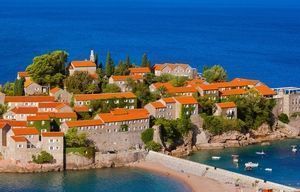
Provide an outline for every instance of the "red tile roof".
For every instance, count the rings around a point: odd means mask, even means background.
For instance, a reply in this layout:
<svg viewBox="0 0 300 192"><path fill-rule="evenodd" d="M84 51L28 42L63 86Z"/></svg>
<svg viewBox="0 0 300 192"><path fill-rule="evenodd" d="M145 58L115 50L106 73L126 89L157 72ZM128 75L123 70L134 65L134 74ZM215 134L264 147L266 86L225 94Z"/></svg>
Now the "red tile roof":
<svg viewBox="0 0 300 192"><path fill-rule="evenodd" d="M233 102L224 102L222 103L216 103L216 105L217 105L221 108L235 108L236 106L237 105Z"/></svg>
<svg viewBox="0 0 300 192"><path fill-rule="evenodd" d="M18 76L22 78L23 77L29 77L29 76L28 72L22 71L24 72L18 72Z"/></svg>
<svg viewBox="0 0 300 192"><path fill-rule="evenodd" d="M6 104L8 102L55 102L54 97L50 96L6 96L5 99Z"/></svg>
<svg viewBox="0 0 300 192"><path fill-rule="evenodd" d="M61 90L62 90L62 89L58 87L55 87L51 89L50 92L52 94L54 94Z"/></svg>
<svg viewBox="0 0 300 192"><path fill-rule="evenodd" d="M39 131L35 128L13 128L12 130L15 136L26 135L38 135L39 133Z"/></svg>
<svg viewBox="0 0 300 192"><path fill-rule="evenodd" d="M129 79L136 80L134 81L141 80L143 79L143 76L139 75L135 75L121 76L117 76L114 75L110 77L115 81L127 81Z"/></svg>
<svg viewBox="0 0 300 192"><path fill-rule="evenodd" d="M172 88L171 88L167 90L169 94L170 93L176 93L174 94L179 93L195 93L198 91L193 87L174 87Z"/></svg>
<svg viewBox="0 0 300 192"><path fill-rule="evenodd" d="M26 121L22 121L8 120L0 119L0 122L3 122L8 124L12 127L26 127L27 126L27 122Z"/></svg>
<svg viewBox="0 0 300 192"><path fill-rule="evenodd" d="M96 64L94 62L90 61L72 61L71 64L72 66L77 67L96 67Z"/></svg>
<svg viewBox="0 0 300 192"><path fill-rule="evenodd" d="M66 104L59 102L46 102L44 103L40 103L38 104L38 108L55 108L59 106L63 106L61 105L65 106Z"/></svg>
<svg viewBox="0 0 300 192"><path fill-rule="evenodd" d="M127 114L116 114L118 115L111 113L102 113L98 114L99 118L105 123L112 122L116 122L132 120L144 119L149 118L149 114L147 110L145 109L125 109L127 110Z"/></svg>
<svg viewBox="0 0 300 192"><path fill-rule="evenodd" d="M96 120L86 120L70 121L66 122L66 124L69 128L76 127L94 126L99 125L103 125L103 121L98 119Z"/></svg>
<svg viewBox="0 0 300 192"><path fill-rule="evenodd" d="M137 73L150 73L151 72L149 68L147 67L138 67L134 68L129 68L130 73L134 73L132 74Z"/></svg>
<svg viewBox="0 0 300 192"><path fill-rule="evenodd" d="M46 122L46 120L50 120L50 117L47 115L37 115L35 116L29 116L27 117L27 121L41 121L45 120Z"/></svg>
<svg viewBox="0 0 300 192"><path fill-rule="evenodd" d="M117 98L118 99L125 98L129 99L136 98L136 95L131 92L122 92L120 93L110 93L92 94L80 94L74 95L74 99L77 101L81 101L98 100L104 100Z"/></svg>
<svg viewBox="0 0 300 192"><path fill-rule="evenodd" d="M7 125L9 124L5 122L0 122L0 129L2 129Z"/></svg>
<svg viewBox="0 0 300 192"><path fill-rule="evenodd" d="M60 118L60 119L64 118L68 118L77 119L77 114L74 112L40 112L36 114L39 115L47 115L51 118Z"/></svg>
<svg viewBox="0 0 300 192"><path fill-rule="evenodd" d="M180 67L179 66L183 68L184 69L185 69L190 66L188 64L174 63L165 63L163 64L155 64L153 68L154 68L154 70L160 71L167 67L171 68L173 71L176 67Z"/></svg>
<svg viewBox="0 0 300 192"><path fill-rule="evenodd" d="M63 137L64 135L64 133L62 132L43 132L41 133L42 137Z"/></svg>
<svg viewBox="0 0 300 192"><path fill-rule="evenodd" d="M175 98L170 97L168 98L162 98L163 101L167 103L174 103L177 102L173 99Z"/></svg>
<svg viewBox="0 0 300 192"><path fill-rule="evenodd" d="M162 103L159 101L155 101L157 102L152 102L150 103L153 107L157 109L160 108L166 108L166 106Z"/></svg>
<svg viewBox="0 0 300 192"><path fill-rule="evenodd" d="M198 104L197 100L192 96L181 96L179 97L174 97L175 100L181 104Z"/></svg>
<svg viewBox="0 0 300 192"><path fill-rule="evenodd" d="M255 88L261 95L265 96L269 96L276 95L276 92L267 86L265 85L259 85L261 86L256 86Z"/></svg>
<svg viewBox="0 0 300 192"><path fill-rule="evenodd" d="M85 106L76 106L72 109L76 112L89 112L89 107Z"/></svg>
<svg viewBox="0 0 300 192"><path fill-rule="evenodd" d="M204 91L214 90L218 90L219 88L220 87L216 84L201 84L197 86Z"/></svg>
<svg viewBox="0 0 300 192"><path fill-rule="evenodd" d="M27 142L27 139L23 136L11 136L12 139L16 142Z"/></svg>
<svg viewBox="0 0 300 192"><path fill-rule="evenodd" d="M11 110L11 111L15 113L16 114L36 114L38 112L38 108L36 107L16 107Z"/></svg>

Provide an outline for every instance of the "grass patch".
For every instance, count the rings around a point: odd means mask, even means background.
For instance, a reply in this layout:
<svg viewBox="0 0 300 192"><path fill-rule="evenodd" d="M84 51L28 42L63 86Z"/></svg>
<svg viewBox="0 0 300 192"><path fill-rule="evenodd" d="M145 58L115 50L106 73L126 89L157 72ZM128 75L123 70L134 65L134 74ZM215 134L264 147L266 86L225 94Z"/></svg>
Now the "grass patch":
<svg viewBox="0 0 300 192"><path fill-rule="evenodd" d="M76 154L82 156L83 156L90 159L91 158L93 158L95 154L95 150L94 147L80 147L76 148L66 148L66 152L67 154L70 153Z"/></svg>

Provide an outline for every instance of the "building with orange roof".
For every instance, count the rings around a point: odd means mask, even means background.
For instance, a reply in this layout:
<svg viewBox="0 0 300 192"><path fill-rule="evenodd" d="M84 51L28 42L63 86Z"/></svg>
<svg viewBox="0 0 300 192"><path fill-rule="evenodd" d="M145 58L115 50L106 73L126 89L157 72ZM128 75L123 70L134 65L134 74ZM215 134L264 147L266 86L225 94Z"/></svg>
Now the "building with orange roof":
<svg viewBox="0 0 300 192"><path fill-rule="evenodd" d="M93 61L89 61L87 60L85 61L72 61L69 67L69 74L72 75L76 72L74 71L82 71L87 72L91 75L97 74L96 73L96 65Z"/></svg>
<svg viewBox="0 0 300 192"><path fill-rule="evenodd" d="M163 74L170 74L176 76L184 76L189 78L190 79L197 77L197 69L193 68L189 65L188 64L174 63L166 63L162 64L155 64L153 67L154 72L155 76L160 76Z"/></svg>
<svg viewBox="0 0 300 192"><path fill-rule="evenodd" d="M136 67L134 68L129 68L130 74L131 75L139 75L143 76L148 73L152 73L151 72L150 68L146 67Z"/></svg>
<svg viewBox="0 0 300 192"><path fill-rule="evenodd" d="M75 94L74 96L74 100L75 106L89 106L92 100L93 101L101 101L105 104L109 104L112 103L117 106L122 103L126 106L124 107L130 109L136 108L137 104L137 99L136 95L131 92L123 92L119 93L110 93L90 94Z"/></svg>
<svg viewBox="0 0 300 192"><path fill-rule="evenodd" d="M62 165L64 161L64 133L62 132L44 132L42 133L41 134L41 145L43 150L49 153L54 157L56 165L57 164L58 164Z"/></svg>
<svg viewBox="0 0 300 192"><path fill-rule="evenodd" d="M258 92L261 96L269 98L273 98L274 95L276 95L276 92L272 89L265 85L258 85L260 86L255 86L254 89L258 91Z"/></svg>
<svg viewBox="0 0 300 192"><path fill-rule="evenodd" d="M72 97L73 95L66 90L64 89L62 89L58 87L56 87L52 88L49 92L49 95L54 97L55 99L55 101L66 103L71 103Z"/></svg>
<svg viewBox="0 0 300 192"><path fill-rule="evenodd" d="M168 82L164 83L157 82L159 83L154 83L149 86L150 91L152 92L159 91L160 88L164 87L166 89L166 93L167 93L174 96L193 96L193 95L198 93L196 88L192 86L175 87L175 86Z"/></svg>
<svg viewBox="0 0 300 192"><path fill-rule="evenodd" d="M222 116L228 119L236 119L237 117L237 107L235 103L233 102L224 102L220 103L216 103L213 110L213 115L216 116Z"/></svg>
<svg viewBox="0 0 300 192"><path fill-rule="evenodd" d="M2 148L7 146L7 140L6 136L8 132L11 128L11 127L8 123L4 122L0 122L0 153L2 150Z"/></svg>
<svg viewBox="0 0 300 192"><path fill-rule="evenodd" d="M25 80L31 77L29 76L28 72L24 71L22 71L17 73L17 78L18 80L24 78Z"/></svg>
<svg viewBox="0 0 300 192"><path fill-rule="evenodd" d="M24 91L25 95L29 96L36 95L48 94L49 91L49 87L48 86L44 86L40 85L37 83L33 81L29 78L27 78L24 83Z"/></svg>
<svg viewBox="0 0 300 192"><path fill-rule="evenodd" d="M10 109L17 107L38 107L39 102L40 103L47 102L55 102L54 97L50 96L5 96L4 100L4 104L8 104L7 105L9 108Z"/></svg>
<svg viewBox="0 0 300 192"><path fill-rule="evenodd" d="M38 112L56 112L54 113L59 112L73 112L73 110L68 104L60 102L48 102L46 103L39 103L38 106Z"/></svg>
<svg viewBox="0 0 300 192"><path fill-rule="evenodd" d="M248 93L248 90L240 89L230 89L232 90L228 90L222 91L220 93L220 98L222 99L226 99L233 96L235 97L244 95Z"/></svg>
<svg viewBox="0 0 300 192"><path fill-rule="evenodd" d="M178 97L163 98L157 101L149 103L144 107L150 114L152 116L156 118L160 118L173 119L181 118L183 114L188 116L191 115L198 114L198 103L196 99L194 97L190 96L176 96Z"/></svg>
<svg viewBox="0 0 300 192"><path fill-rule="evenodd" d="M25 121L26 121L28 116L35 116L38 111L38 108L36 107L16 107L12 109L3 114L3 119L8 120Z"/></svg>
<svg viewBox="0 0 300 192"><path fill-rule="evenodd" d="M131 88L128 84L128 80L130 80L130 79L137 83L139 83L143 82L143 76L141 75L128 75L120 76L112 75L109 79L109 84L114 84L118 86L121 90L123 92L133 91L132 90L132 86Z"/></svg>
<svg viewBox="0 0 300 192"><path fill-rule="evenodd" d="M144 144L141 140L141 134L144 130L149 128L150 119L148 111L144 109L135 109L117 108L108 113L101 113L95 116L94 120L82 120L66 122L61 125L61 130L64 132L71 128L75 128L81 132L85 132L90 140L93 141L98 151L102 152L113 151L121 151L128 150L132 148L139 148Z"/></svg>

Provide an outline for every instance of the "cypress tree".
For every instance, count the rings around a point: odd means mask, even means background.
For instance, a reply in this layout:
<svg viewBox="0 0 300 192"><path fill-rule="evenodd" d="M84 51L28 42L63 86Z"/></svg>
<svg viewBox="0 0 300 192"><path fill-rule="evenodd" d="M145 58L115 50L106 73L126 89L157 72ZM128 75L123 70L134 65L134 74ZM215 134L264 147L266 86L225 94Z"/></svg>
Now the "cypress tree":
<svg viewBox="0 0 300 192"><path fill-rule="evenodd" d="M24 78L20 79L16 79L14 86L14 96L22 96L24 92L24 80L25 82Z"/></svg>
<svg viewBox="0 0 300 192"><path fill-rule="evenodd" d="M146 53L144 53L142 57L141 67L149 67L150 69L150 60L148 58Z"/></svg>
<svg viewBox="0 0 300 192"><path fill-rule="evenodd" d="M130 58L127 54L125 64L126 69L130 68L131 66L132 68L131 60L130 62Z"/></svg>
<svg viewBox="0 0 300 192"><path fill-rule="evenodd" d="M114 67L112 58L111 57L109 50L107 54L106 63L105 72L107 77L111 77L109 76L113 75L114 71Z"/></svg>

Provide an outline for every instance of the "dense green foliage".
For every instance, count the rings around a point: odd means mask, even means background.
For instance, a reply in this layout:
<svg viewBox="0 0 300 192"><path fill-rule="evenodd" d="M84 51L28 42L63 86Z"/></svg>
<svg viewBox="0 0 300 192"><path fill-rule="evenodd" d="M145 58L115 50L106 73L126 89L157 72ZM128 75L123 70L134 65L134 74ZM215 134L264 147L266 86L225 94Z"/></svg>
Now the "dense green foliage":
<svg viewBox="0 0 300 192"><path fill-rule="evenodd" d="M208 115L212 115L213 111L213 107L216 102L217 101L215 101L209 98L211 97L207 96L204 96L202 97L198 97L197 100L200 106L200 108L201 112L202 112Z"/></svg>
<svg viewBox="0 0 300 192"><path fill-rule="evenodd" d="M68 91L75 94L84 93L94 93L99 92L99 87L95 84L94 83L94 79L87 73L89 72L79 71L75 71L73 75L66 78L65 83L66 86Z"/></svg>
<svg viewBox="0 0 300 192"><path fill-rule="evenodd" d="M120 86L119 88L116 84L106 84L102 91L102 92L107 93L114 93L121 92Z"/></svg>
<svg viewBox="0 0 300 192"><path fill-rule="evenodd" d="M143 54L141 63L141 67L149 67L150 68L151 67L151 63L147 56L146 52L145 54Z"/></svg>
<svg viewBox="0 0 300 192"><path fill-rule="evenodd" d="M14 83L10 82L8 82L4 84L5 85L1 87L1 92L7 95L8 96L13 96L14 94Z"/></svg>
<svg viewBox="0 0 300 192"><path fill-rule="evenodd" d="M236 119L226 119L222 117L218 116L219 117L213 116L204 116L204 128L214 135L218 135L228 131L233 131L231 130L239 131L241 132L244 126L244 122L240 120Z"/></svg>
<svg viewBox="0 0 300 192"><path fill-rule="evenodd" d="M8 108L6 105L4 105L0 104L0 118L2 118L3 114L6 113L6 112Z"/></svg>
<svg viewBox="0 0 300 192"><path fill-rule="evenodd" d="M160 151L161 149L161 145L160 144L153 141L151 141L146 144L146 149L154 151Z"/></svg>
<svg viewBox="0 0 300 192"><path fill-rule="evenodd" d="M65 73L65 64L67 61L68 55L69 54L64 51L53 51L53 52L38 56L33 59L33 63L27 67L26 71L28 72L33 81L41 85L45 85L58 86L62 85Z"/></svg>
<svg viewBox="0 0 300 192"><path fill-rule="evenodd" d="M94 114L101 113L106 113L111 111L111 109L118 108L124 108L126 105L125 101L124 103L125 98L123 99L119 99L119 103L115 103L114 100L115 99L108 100L108 102L101 100L95 100L91 101L90 106L89 104L90 110L91 108L94 113Z"/></svg>
<svg viewBox="0 0 300 192"><path fill-rule="evenodd" d="M187 77L179 76L180 77L175 77L169 82L175 87L180 87L184 86L186 82L188 79Z"/></svg>
<svg viewBox="0 0 300 192"><path fill-rule="evenodd" d="M288 115L284 113L281 113L278 117L279 120L284 123L288 124L290 121Z"/></svg>
<svg viewBox="0 0 300 192"><path fill-rule="evenodd" d="M14 85L14 96L20 96L24 95L24 85L25 79L23 78L19 79L16 79Z"/></svg>
<svg viewBox="0 0 300 192"><path fill-rule="evenodd" d="M206 81L210 83L215 82L221 82L226 80L227 78L227 73L223 67L219 65L215 65L211 67L212 68L205 67L203 71L203 76L206 80Z"/></svg>
<svg viewBox="0 0 300 192"><path fill-rule="evenodd" d="M153 140L154 129L152 128L148 128L150 129L146 129L146 130L142 132L141 137L142 141L146 144L151 141Z"/></svg>
<svg viewBox="0 0 300 192"><path fill-rule="evenodd" d="M275 105L275 100L271 99L267 99L259 95L256 91L252 90L244 97L233 97L228 100L234 101L237 105L237 111L238 119L242 120L245 124L244 129L241 131L246 132L247 132L251 129L255 129L262 125L264 123L268 123L271 127L274 123L274 117L272 111Z"/></svg>
<svg viewBox="0 0 300 192"><path fill-rule="evenodd" d="M67 134L66 132L65 139L66 147L74 148L83 147L87 147L89 145L86 134L84 133L80 133L79 135L77 128L70 128L72 129L68 129Z"/></svg>
<svg viewBox="0 0 300 192"><path fill-rule="evenodd" d="M34 163L41 164L48 163L52 163L54 158L53 157L52 155L45 151L41 151L41 153L36 156L34 154L32 157Z"/></svg>
<svg viewBox="0 0 300 192"><path fill-rule="evenodd" d="M80 147L72 148L68 147L70 148L66 148L66 152L67 154L70 153L76 154L82 156L83 156L90 159L91 158L93 158L95 154L95 148L93 147Z"/></svg>
<svg viewBox="0 0 300 192"><path fill-rule="evenodd" d="M109 51L107 54L106 60L105 71L107 77L109 77L114 74L114 63L112 57L111 59L111 55Z"/></svg>

